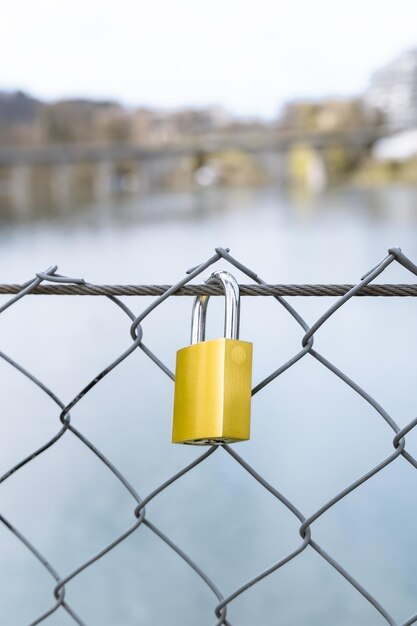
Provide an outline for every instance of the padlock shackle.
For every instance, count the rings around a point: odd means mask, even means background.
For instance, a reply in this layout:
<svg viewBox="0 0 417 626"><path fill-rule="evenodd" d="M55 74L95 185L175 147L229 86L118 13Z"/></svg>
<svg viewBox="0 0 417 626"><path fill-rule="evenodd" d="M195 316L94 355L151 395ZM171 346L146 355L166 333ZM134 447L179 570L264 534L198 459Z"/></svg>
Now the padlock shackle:
<svg viewBox="0 0 417 626"><path fill-rule="evenodd" d="M231 339L239 339L240 307L240 295L238 282L230 273L221 270L213 273L204 281L207 284L220 282L223 286L225 293L225 308L224 331L224 337ZM193 304L191 335L191 345L205 340L207 306L210 298L209 294L196 297Z"/></svg>

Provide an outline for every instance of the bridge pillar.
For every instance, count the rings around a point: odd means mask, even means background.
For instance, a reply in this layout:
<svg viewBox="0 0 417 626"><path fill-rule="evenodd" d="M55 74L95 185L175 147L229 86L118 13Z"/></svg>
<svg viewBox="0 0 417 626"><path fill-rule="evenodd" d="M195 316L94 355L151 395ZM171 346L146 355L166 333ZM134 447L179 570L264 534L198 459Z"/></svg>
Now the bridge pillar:
<svg viewBox="0 0 417 626"><path fill-rule="evenodd" d="M29 166L25 165L16 165L10 168L10 172L8 190L8 194L11 200L12 205L20 215L28 215L31 209L30 197L31 193L31 171Z"/></svg>
<svg viewBox="0 0 417 626"><path fill-rule="evenodd" d="M136 165L138 182L138 188L140 193L148 193L150 189L151 179L150 165L150 161L145 160L141 161L137 161L135 165Z"/></svg>
<svg viewBox="0 0 417 626"><path fill-rule="evenodd" d="M262 152L256 155L256 158L265 174L267 182L273 184L277 184L279 185L285 183L288 177L288 170L287 161L284 154L275 150L276 151L268 151Z"/></svg>
<svg viewBox="0 0 417 626"><path fill-rule="evenodd" d="M307 144L294 144L291 148L288 157L290 176L290 181L293 186L303 187L313 192L321 192L327 183L327 173L326 166L322 152L315 148Z"/></svg>
<svg viewBox="0 0 417 626"><path fill-rule="evenodd" d="M111 196L113 184L113 163L109 161L98 162L95 168L94 183L94 194L96 198L100 201L105 201Z"/></svg>
<svg viewBox="0 0 417 626"><path fill-rule="evenodd" d="M141 191L147 194L162 188L164 185L165 172L164 163L165 159L162 157L154 157L156 158L147 159L140 162L140 174L139 178Z"/></svg>
<svg viewBox="0 0 417 626"><path fill-rule="evenodd" d="M65 210L71 208L72 194L72 166L68 164L59 164L52 169L51 174L51 193L53 202L61 209Z"/></svg>

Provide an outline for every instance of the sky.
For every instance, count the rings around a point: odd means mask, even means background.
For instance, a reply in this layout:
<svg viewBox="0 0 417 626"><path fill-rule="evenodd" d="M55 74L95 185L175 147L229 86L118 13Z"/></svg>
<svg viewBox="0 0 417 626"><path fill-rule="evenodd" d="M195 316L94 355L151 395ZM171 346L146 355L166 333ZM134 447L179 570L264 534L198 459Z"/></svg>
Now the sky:
<svg viewBox="0 0 417 626"><path fill-rule="evenodd" d="M360 94L366 87L373 72L405 50L417 46L417 0L214 0L70 0L0 0L0 89L22 89L47 100L71 97L116 99L128 105L142 105L168 109L189 106L221 105L237 116L273 117L285 101L297 98L314 98Z"/></svg>

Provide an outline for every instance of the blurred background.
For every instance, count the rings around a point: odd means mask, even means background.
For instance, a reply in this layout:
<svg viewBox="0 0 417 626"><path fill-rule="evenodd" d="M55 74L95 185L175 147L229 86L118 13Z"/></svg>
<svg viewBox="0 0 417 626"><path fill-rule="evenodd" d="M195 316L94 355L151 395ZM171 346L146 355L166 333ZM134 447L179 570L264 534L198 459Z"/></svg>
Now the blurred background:
<svg viewBox="0 0 417 626"><path fill-rule="evenodd" d="M417 260L417 11L414 1L300 0L276 3L271 0L114 2L2 0L0 18L0 282L24 282L56 262L61 273L98 283L174 283L221 244L269 283L352 283L377 263L394 244ZM240 454L308 515L392 451L392 433L373 410L318 363L308 356L253 398L252 441L235 446ZM149 518L171 537L210 575L225 595L299 545L298 522L220 450L148 507ZM0 486L1 511L50 561L64 577L125 530L133 520L132 501L108 471L69 432L52 448ZM312 535L401 621L417 611L415 471L401 459L315 522ZM144 527L67 586L67 600L87 624L105 626L193 626L213 623L214 597L198 578ZM170 444L172 383L138 350L82 400L72 413L73 423L123 471L143 496L199 454L199 450ZM129 319L109 301L98 298L30 296L5 312L0 321L0 348L44 381L66 403L130 344ZM345 306L317 333L316 348L372 394L402 427L416 415L415 306L413 299L359 298ZM316 554L307 550L288 566L264 580L230 605L230 622L237 626L340 626L385 624L383 618ZM59 430L57 406L2 360L0 464L3 473ZM53 579L4 526L0 526L0 613L6 626L26 626L53 604ZM241 337L254 342L254 383L258 382L300 350L302 332L285 310L269 298L243 298ZM189 342L191 299L173 297L144 322L144 340L173 370L176 350ZM291 301L310 324L332 304L331 298L298 298ZM392 265L378 282L414 282L404 269ZM210 305L209 335L221 332L222 301ZM48 619L48 625L64 626L74 623L60 610ZM137 314L150 303L149 297L125 300ZM417 436L409 434L408 447L417 451Z"/></svg>

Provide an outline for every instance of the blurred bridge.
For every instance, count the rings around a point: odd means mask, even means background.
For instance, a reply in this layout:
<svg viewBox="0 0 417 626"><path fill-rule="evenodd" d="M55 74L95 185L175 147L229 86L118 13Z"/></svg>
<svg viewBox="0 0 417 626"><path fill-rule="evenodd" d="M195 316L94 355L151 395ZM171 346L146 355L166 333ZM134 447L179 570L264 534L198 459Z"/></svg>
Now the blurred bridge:
<svg viewBox="0 0 417 626"><path fill-rule="evenodd" d="M189 183L193 184L193 174L213 157L231 150L248 155L254 168L266 183L281 184L294 179L294 171L302 171L301 178L308 180L308 185L315 186L314 180L318 180L318 188L326 178L325 151L331 147L342 148L354 159L361 156L375 141L387 134L386 129L369 127L360 129L325 132L309 132L274 130L259 132L246 132L200 136L177 143L154 146L143 146L132 144L58 144L24 147L0 147L0 201L2 206L9 204L26 215L36 200L35 195L39 194L39 205L57 205L69 209L83 189L87 189L86 194L101 202L115 194L126 191L146 192L166 188L179 172L188 171ZM301 145L303 153L295 158L294 154Z"/></svg>
<svg viewBox="0 0 417 626"><path fill-rule="evenodd" d="M177 158L205 154L211 154L228 150L237 150L248 153L286 152L295 144L303 143L318 151L333 145L342 145L355 149L364 149L388 133L383 128L368 128L323 132L289 131L279 130L247 133L202 135L194 139L185 140L180 143L168 143L158 146L141 146L133 144L54 144L42 146L18 147L0 147L0 166L7 167L22 165L45 165L131 161L140 161Z"/></svg>

